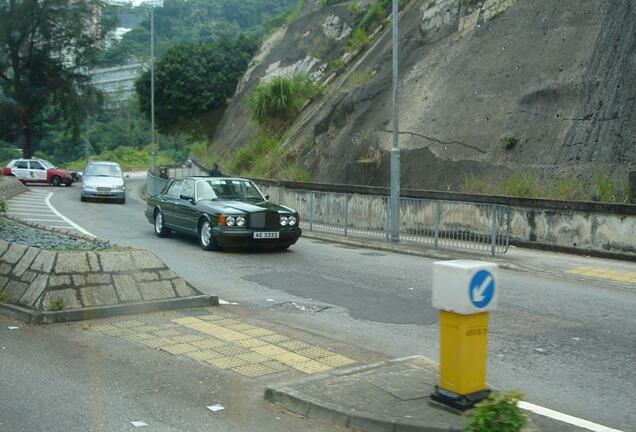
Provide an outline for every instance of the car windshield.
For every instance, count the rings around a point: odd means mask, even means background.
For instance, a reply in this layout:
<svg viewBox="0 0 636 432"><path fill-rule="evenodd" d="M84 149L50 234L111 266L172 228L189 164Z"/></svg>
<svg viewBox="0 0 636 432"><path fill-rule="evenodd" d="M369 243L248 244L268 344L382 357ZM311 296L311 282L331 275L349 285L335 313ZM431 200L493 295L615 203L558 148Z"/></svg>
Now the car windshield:
<svg viewBox="0 0 636 432"><path fill-rule="evenodd" d="M118 166L114 165L106 164L90 164L86 169L83 176L112 177L121 177L121 170Z"/></svg>
<svg viewBox="0 0 636 432"><path fill-rule="evenodd" d="M229 200L256 201L266 201L258 189L251 181L245 180L219 179L211 179L197 182L197 200L204 200L225 199Z"/></svg>

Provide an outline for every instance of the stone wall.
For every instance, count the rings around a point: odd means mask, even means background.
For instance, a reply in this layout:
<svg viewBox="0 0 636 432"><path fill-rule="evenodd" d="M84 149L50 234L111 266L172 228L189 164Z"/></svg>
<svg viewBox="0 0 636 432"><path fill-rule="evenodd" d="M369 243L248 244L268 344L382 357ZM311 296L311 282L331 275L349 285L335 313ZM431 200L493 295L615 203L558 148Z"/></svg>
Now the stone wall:
<svg viewBox="0 0 636 432"><path fill-rule="evenodd" d="M8 302L38 311L50 311L53 301L57 299L61 301L64 311L92 307L139 303L143 302L197 296L202 294L173 272L158 258L150 252L142 250L128 250L85 252L60 252L44 250L15 243L10 243L0 240L0 293L4 293Z"/></svg>
<svg viewBox="0 0 636 432"><path fill-rule="evenodd" d="M26 187L16 178L12 176L0 176L0 197L7 199L26 191Z"/></svg>

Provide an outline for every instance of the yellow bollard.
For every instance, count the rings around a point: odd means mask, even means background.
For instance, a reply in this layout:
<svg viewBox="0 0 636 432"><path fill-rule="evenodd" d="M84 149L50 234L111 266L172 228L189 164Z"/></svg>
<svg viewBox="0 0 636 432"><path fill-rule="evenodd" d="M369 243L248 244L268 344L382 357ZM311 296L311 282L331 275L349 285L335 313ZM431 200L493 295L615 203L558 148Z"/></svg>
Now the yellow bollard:
<svg viewBox="0 0 636 432"><path fill-rule="evenodd" d="M440 310L440 369L439 382L433 394L432 399L457 409L464 410L471 408L474 404L488 396L490 392L486 385L486 368L487 360L489 311L496 308L496 265L478 261L458 260L435 263L433 278L433 306Z"/></svg>

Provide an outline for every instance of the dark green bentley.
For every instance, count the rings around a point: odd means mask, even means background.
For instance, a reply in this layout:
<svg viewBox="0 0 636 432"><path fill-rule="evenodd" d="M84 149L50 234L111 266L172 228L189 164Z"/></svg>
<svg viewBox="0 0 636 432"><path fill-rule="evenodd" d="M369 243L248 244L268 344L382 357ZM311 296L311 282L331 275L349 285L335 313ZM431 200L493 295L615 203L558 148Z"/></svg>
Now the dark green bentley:
<svg viewBox="0 0 636 432"><path fill-rule="evenodd" d="M173 230L197 236L201 247L206 250L213 250L223 247L244 247L259 246L271 248L286 249L297 241L301 234L298 213L293 209L271 203L250 180L239 178L197 177L189 177L181 179L176 179L169 183L160 194L149 198L145 215L153 225L156 235L160 237L166 236Z"/></svg>

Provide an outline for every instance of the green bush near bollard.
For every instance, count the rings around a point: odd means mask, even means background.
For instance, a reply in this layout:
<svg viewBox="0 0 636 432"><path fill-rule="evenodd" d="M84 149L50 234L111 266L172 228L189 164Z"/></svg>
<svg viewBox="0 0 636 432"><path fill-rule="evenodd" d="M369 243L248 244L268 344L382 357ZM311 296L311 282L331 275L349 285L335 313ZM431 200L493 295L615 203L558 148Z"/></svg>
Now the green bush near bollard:
<svg viewBox="0 0 636 432"><path fill-rule="evenodd" d="M469 424L465 432L521 432L527 421L526 417L516 405L522 398L521 394L513 391L508 393L492 392L489 397L476 405L476 407L469 416Z"/></svg>

